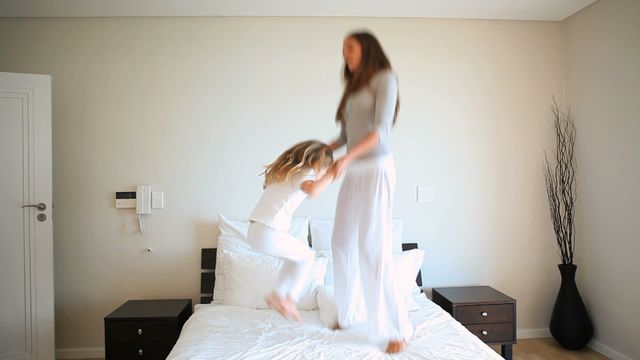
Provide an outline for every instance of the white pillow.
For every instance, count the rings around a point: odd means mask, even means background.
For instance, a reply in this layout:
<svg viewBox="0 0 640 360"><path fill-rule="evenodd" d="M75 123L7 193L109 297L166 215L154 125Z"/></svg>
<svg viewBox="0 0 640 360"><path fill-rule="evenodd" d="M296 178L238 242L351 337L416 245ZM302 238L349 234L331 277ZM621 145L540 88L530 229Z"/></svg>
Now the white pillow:
<svg viewBox="0 0 640 360"><path fill-rule="evenodd" d="M422 266L424 258L424 251L420 249L414 249L402 252L393 255L394 262L395 280L394 285L397 292L402 295L408 312L416 310L420 308L414 299L414 295L419 294L421 291L416 282L416 277Z"/></svg>
<svg viewBox="0 0 640 360"><path fill-rule="evenodd" d="M231 220L219 213L219 224L220 234L217 247L214 290L212 303L223 304L225 284L225 270L224 251L242 252L251 251L250 247L246 242L248 229L250 222L247 220ZM308 244L308 239L309 217L302 217L300 218L294 218L289 233L306 244Z"/></svg>
<svg viewBox="0 0 640 360"><path fill-rule="evenodd" d="M327 327L332 328L337 324L338 316L338 310L335 302L334 287L329 285L322 285L317 288L317 299L319 312L318 313L322 324ZM349 320L353 324L358 324L366 321L367 317L364 304L364 298L360 297L357 301L361 304L355 307L355 313L350 315L353 317Z"/></svg>
<svg viewBox="0 0 640 360"><path fill-rule="evenodd" d="M408 251L393 254L394 268L394 285L397 293L401 295L408 311L418 310L419 306L414 299L415 294L420 294L421 291L416 282L417 275L421 268L424 257L424 251L420 249L413 249ZM328 259L328 266L327 273L325 277L325 284L333 288L333 265L331 251L317 251L318 257L323 257Z"/></svg>
<svg viewBox="0 0 640 360"><path fill-rule="evenodd" d="M246 241L248 229L250 222L249 220L233 220L226 217L222 214L218 214L219 222L220 236L222 237L239 239L243 241ZM309 229L310 217L297 217L292 219L291 226L289 233L290 234L301 241L307 244L309 243Z"/></svg>
<svg viewBox="0 0 640 360"><path fill-rule="evenodd" d="M316 255L317 257L326 258L328 263L325 278L323 284L329 285L333 285L334 283L333 269L332 254L331 250L316 250Z"/></svg>
<svg viewBox="0 0 640 360"><path fill-rule="evenodd" d="M331 250L331 243L334 221L333 219L312 219L310 223L311 244L314 250ZM403 219L392 219L392 231L393 251L396 253L402 252L403 223Z"/></svg>
<svg viewBox="0 0 640 360"><path fill-rule="evenodd" d="M337 324L338 317L334 294L334 290L333 286L323 285L318 287L317 292L317 300L319 311L319 316L322 324L326 327L330 328L334 328Z"/></svg>
<svg viewBox="0 0 640 360"><path fill-rule="evenodd" d="M310 224L310 228L311 240L312 248L317 251L331 251L331 245L333 226L334 221L331 219L311 219Z"/></svg>
<svg viewBox="0 0 640 360"><path fill-rule="evenodd" d="M283 260L271 256L253 252L225 252L226 272L226 282L224 294L224 304L260 309L269 308L263 298L274 290L275 284L284 264ZM317 308L316 288L322 284L327 268L327 260L323 258L315 258L309 277L297 305L300 310L312 310Z"/></svg>

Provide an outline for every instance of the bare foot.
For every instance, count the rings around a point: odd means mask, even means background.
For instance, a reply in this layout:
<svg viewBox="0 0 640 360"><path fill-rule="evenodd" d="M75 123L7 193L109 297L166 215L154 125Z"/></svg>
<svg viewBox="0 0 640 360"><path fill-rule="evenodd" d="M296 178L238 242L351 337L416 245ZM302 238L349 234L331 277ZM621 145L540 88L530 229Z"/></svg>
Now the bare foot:
<svg viewBox="0 0 640 360"><path fill-rule="evenodd" d="M387 353L398 353L404 351L406 347L407 343L404 341L399 340L395 340L393 341L389 341L388 345L385 351Z"/></svg>
<svg viewBox="0 0 640 360"><path fill-rule="evenodd" d="M287 317L285 309L284 299L280 296L275 293L273 293L265 297L265 301L269 307L279 312L282 316L286 318Z"/></svg>
<svg viewBox="0 0 640 360"><path fill-rule="evenodd" d="M330 328L335 331L343 330L342 329L342 327L340 325L338 321L336 321Z"/></svg>
<svg viewBox="0 0 640 360"><path fill-rule="evenodd" d="M286 299L282 297L276 293L272 293L272 294L266 297L265 301L269 307L274 309L279 312L282 316L286 318L295 320L302 323L302 319L294 301L290 299Z"/></svg>
<svg viewBox="0 0 640 360"><path fill-rule="evenodd" d="M287 315L285 316L293 319L299 322L302 322L302 319L298 310L296 304L292 299L288 298L284 301L285 314L286 313Z"/></svg>

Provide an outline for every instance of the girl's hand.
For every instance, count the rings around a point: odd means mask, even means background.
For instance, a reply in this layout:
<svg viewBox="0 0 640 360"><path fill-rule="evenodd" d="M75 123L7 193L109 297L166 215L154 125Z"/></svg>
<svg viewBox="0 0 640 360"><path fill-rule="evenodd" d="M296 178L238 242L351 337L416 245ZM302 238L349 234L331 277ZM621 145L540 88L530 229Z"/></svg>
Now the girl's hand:
<svg viewBox="0 0 640 360"><path fill-rule="evenodd" d="M340 177L349 165L350 161L347 157L342 157L334 162L331 166L333 172L335 177L336 178Z"/></svg>
<svg viewBox="0 0 640 360"><path fill-rule="evenodd" d="M335 169L332 163L326 171L326 172L324 176L332 178L331 179L332 182L337 176L336 175Z"/></svg>
<svg viewBox="0 0 640 360"><path fill-rule="evenodd" d="M331 166L334 169L336 178L342 175L351 162L361 157L371 150L375 145L380 143L380 136L377 130L373 130L361 141L354 147L348 150L347 154L341 158L335 161Z"/></svg>
<svg viewBox="0 0 640 360"><path fill-rule="evenodd" d="M315 197L325 189L335 178L335 174L334 169L332 164L317 180L310 180L304 181L301 185L301 190L307 194L311 198Z"/></svg>

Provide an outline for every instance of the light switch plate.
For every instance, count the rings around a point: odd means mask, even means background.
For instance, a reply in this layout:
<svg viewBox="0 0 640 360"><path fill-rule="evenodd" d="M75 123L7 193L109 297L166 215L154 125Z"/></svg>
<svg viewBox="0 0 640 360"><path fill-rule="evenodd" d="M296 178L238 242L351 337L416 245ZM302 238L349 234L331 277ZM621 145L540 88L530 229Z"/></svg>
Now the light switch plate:
<svg viewBox="0 0 640 360"><path fill-rule="evenodd" d="M164 204L163 193L162 191L152 191L152 208L155 209L160 209L164 208Z"/></svg>
<svg viewBox="0 0 640 360"><path fill-rule="evenodd" d="M420 203L434 203L435 201L435 188L432 186L417 186L417 202Z"/></svg>

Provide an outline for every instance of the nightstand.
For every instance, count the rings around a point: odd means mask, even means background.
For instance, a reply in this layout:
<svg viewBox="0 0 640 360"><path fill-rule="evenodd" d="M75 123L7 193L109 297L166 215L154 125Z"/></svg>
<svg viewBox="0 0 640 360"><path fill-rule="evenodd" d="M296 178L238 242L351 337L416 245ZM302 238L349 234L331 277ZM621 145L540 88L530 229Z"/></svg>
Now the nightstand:
<svg viewBox="0 0 640 360"><path fill-rule="evenodd" d="M501 345L501 355L508 360L512 360L512 345L516 343L516 300L488 286L470 286L464 287L432 288L432 295L433 301L450 314L471 332L487 344Z"/></svg>
<svg viewBox="0 0 640 360"><path fill-rule="evenodd" d="M104 318L105 326L105 350L106 360L149 359L165 359L175 344L177 340L183 325L192 313L192 303L190 299L182 300L129 300Z"/></svg>

